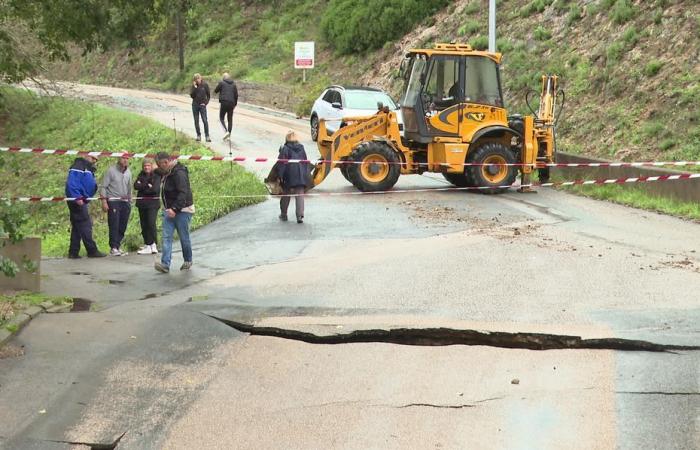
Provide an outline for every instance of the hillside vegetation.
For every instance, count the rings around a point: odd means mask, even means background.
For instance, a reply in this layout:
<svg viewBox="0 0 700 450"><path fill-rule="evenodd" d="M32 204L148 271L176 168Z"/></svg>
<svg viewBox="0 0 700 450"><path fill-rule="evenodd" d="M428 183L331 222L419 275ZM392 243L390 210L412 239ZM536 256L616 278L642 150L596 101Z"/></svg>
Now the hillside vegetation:
<svg viewBox="0 0 700 450"><path fill-rule="evenodd" d="M567 99L558 134L560 149L613 159L700 159L700 2L693 0L504 0L498 2L498 50L504 53L502 80L506 95L506 104L511 112L528 113L524 101L526 91L539 88L539 76L545 72L560 74ZM327 83L377 84L398 95L403 88L396 77L402 56L407 48L428 46L441 41L469 42L478 49L487 47L487 2L479 0L431 1L403 0L356 2L346 0L246 1L222 2L201 0L187 17L186 71L178 72L174 27L169 23L156 24L141 49L122 49L75 58L72 63L51 66L52 76L83 81L183 91L193 71L213 78L228 70L236 78L260 83L286 86L299 97L299 112L304 112ZM292 68L294 42L300 39L317 41L317 66L309 75L309 83L302 88L300 73Z"/></svg>

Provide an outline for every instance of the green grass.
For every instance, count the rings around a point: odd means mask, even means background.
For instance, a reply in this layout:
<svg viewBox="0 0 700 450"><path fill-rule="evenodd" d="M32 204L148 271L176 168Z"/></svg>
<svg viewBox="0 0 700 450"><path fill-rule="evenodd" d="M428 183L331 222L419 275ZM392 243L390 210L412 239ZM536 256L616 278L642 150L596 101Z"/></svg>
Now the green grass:
<svg viewBox="0 0 700 450"><path fill-rule="evenodd" d="M128 151L154 153L160 151L178 151L182 154L213 154L210 150L181 135L175 136L172 130L136 114L59 98L41 98L27 92L3 88L0 103L0 123L4 127L5 144L23 146L88 150ZM192 219L192 228L196 229L240 207L258 202L260 198L214 198L218 194L266 194L265 186L252 174L240 167L218 162L187 162L197 212ZM38 195L47 196L62 196L68 169L73 161L72 157L60 156L11 154L2 156L14 163L14 177L0 178L0 192L10 196ZM67 207L62 203L25 204L21 204L30 218L25 230L26 234L40 236L42 240L42 253L46 256L64 256L67 252L70 229ZM90 207L94 223L93 235L101 251L108 250L108 231L105 214L101 211L99 202L93 202ZM141 243L137 208L133 209L124 243L127 250L135 250ZM113 158L99 160L97 175L99 181L107 168L117 161ZM141 160L132 160L130 167L134 179L140 170Z"/></svg>
<svg viewBox="0 0 700 450"><path fill-rule="evenodd" d="M16 325L7 325L8 321L19 312L29 307L39 305L46 302L49 302L54 305L72 304L72 298L61 296L50 296L40 293L20 292L14 294L0 295L0 327L5 327L8 331L13 332L17 331Z"/></svg>

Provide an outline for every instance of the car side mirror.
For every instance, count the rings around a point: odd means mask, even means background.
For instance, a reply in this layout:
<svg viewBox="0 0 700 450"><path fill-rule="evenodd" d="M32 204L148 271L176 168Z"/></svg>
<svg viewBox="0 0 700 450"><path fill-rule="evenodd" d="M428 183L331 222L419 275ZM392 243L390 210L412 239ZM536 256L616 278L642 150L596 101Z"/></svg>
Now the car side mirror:
<svg viewBox="0 0 700 450"><path fill-rule="evenodd" d="M331 104L333 108L338 109L342 109L342 104L338 102L334 102Z"/></svg>

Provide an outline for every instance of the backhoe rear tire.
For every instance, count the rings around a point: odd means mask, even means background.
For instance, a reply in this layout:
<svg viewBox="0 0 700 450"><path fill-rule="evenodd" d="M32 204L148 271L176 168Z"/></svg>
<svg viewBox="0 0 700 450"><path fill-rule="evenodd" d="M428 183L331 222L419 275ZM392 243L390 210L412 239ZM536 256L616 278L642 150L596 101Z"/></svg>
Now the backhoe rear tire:
<svg viewBox="0 0 700 450"><path fill-rule="evenodd" d="M488 189L480 189L479 191L485 194L498 194L508 191L508 186L512 186L516 179L518 171L516 166L498 165L489 166L487 165L466 166L465 174L471 186L480 187L488 187ZM471 163L486 164L515 164L515 158L510 149L502 144L494 142L488 142L480 146L468 155L467 162ZM505 186L499 189L498 186Z"/></svg>
<svg viewBox="0 0 700 450"><path fill-rule="evenodd" d="M352 182L349 177L348 170L351 165L349 164L339 164L339 169L344 178L348 181L352 183Z"/></svg>
<svg viewBox="0 0 700 450"><path fill-rule="evenodd" d="M352 161L362 162L357 164L348 165L347 170L348 178L355 187L361 191L366 192L385 191L390 189L394 186L398 179L400 174L400 160L398 155L395 151L385 144L378 142L365 142L360 144L353 150L348 159Z"/></svg>

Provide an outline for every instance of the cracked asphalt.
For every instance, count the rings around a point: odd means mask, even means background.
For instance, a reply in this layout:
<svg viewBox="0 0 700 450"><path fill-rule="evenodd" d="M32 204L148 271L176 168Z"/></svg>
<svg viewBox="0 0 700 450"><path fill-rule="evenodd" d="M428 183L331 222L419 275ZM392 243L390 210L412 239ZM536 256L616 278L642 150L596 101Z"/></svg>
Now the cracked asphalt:
<svg viewBox="0 0 700 450"><path fill-rule="evenodd" d="M459 345L438 347L372 343L320 345L238 332L214 318L325 335L372 329L451 327L457 329L641 340L670 345L699 345L700 224L543 189L536 196L511 193L493 197L456 191L308 198L305 224L277 222L277 203L271 200L235 212L193 233L195 268L189 273L156 274L151 257L133 255L96 261L43 260L43 290L93 300L93 312L39 316L12 341L24 349L24 355L0 360L0 447L11 449L69 448L57 441L111 443L125 432L118 449L265 448L335 448L638 449L642 448L695 449L700 441L700 351L660 353L570 349L540 351ZM308 123L284 114L244 105L235 111L232 152L247 156L274 156L288 128L304 134L310 156L316 154L308 135ZM66 94L136 112L194 135L188 98L169 94L72 85ZM398 189L444 187L444 180L434 175L401 177ZM317 189L321 192L353 192L337 171ZM227 154L230 148L219 141L224 132L216 127L217 105L208 108L215 150ZM270 165L252 163L248 168L264 176Z"/></svg>

